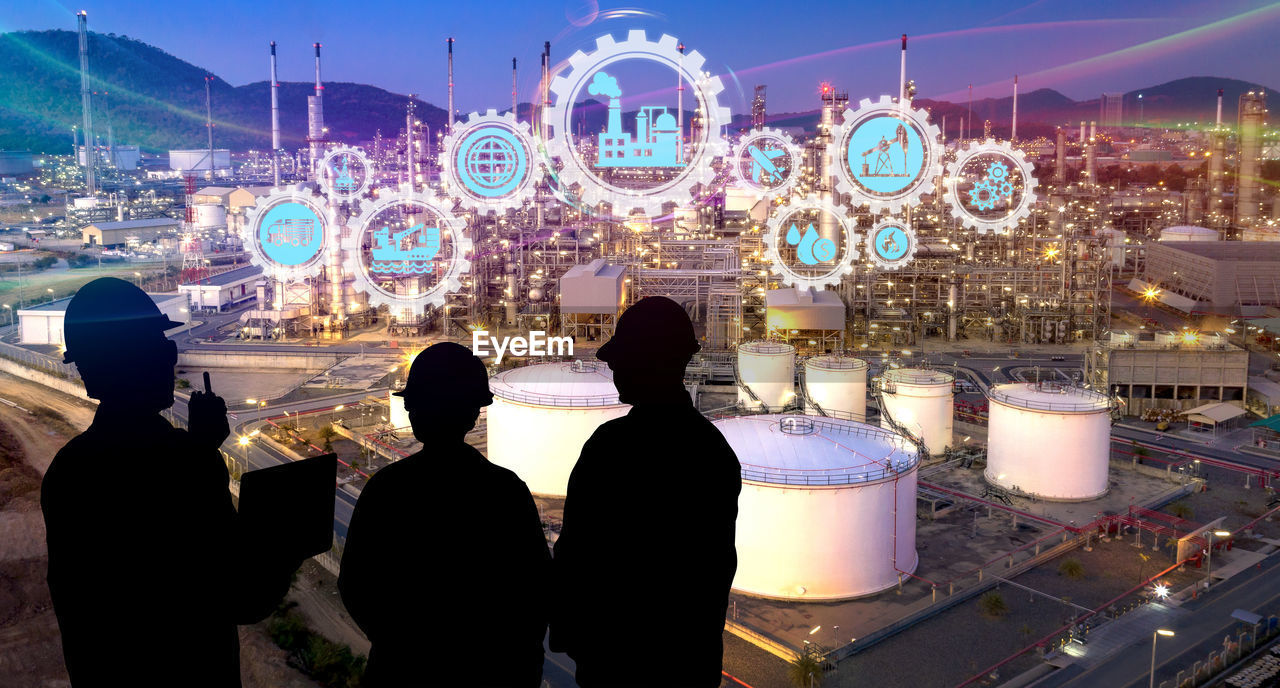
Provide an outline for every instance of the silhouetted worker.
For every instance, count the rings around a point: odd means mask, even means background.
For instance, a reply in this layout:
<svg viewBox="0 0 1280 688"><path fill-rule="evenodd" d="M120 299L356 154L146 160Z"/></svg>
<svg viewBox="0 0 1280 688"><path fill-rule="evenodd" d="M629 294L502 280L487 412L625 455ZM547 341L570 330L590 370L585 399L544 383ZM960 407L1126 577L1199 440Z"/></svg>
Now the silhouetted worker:
<svg viewBox="0 0 1280 688"><path fill-rule="evenodd" d="M455 343L438 343L421 352L412 363L403 396L415 437L423 443L425 449L377 471L363 490L351 518L338 585L346 607L372 644L363 685L371 687L456 686L537 687L541 682L550 556L536 506L525 483L513 472L495 465L463 440L478 418L480 408L493 403L483 363L467 348ZM478 672L476 662L458 660L465 655L481 659Z"/></svg>
<svg viewBox="0 0 1280 688"><path fill-rule="evenodd" d="M47 528L48 582L61 633L66 666L74 686L240 686L237 624L257 622L270 613L287 590L298 561L281 561L249 533L240 532L228 485L229 475L217 448L229 433L224 400L210 393L194 392L189 403L190 431L174 428L159 413L173 404L177 348L163 330L182 325L165 317L143 291L127 281L102 277L82 287L68 305L64 320L65 360L76 364L88 395L100 401L93 423L58 452L42 483L42 508Z"/></svg>
<svg viewBox="0 0 1280 688"><path fill-rule="evenodd" d="M628 415L602 424L585 444L568 483L562 530L554 549L555 598L550 649L568 653L576 662L579 686L682 686L714 688L721 683L722 639L729 588L736 570L735 523L741 482L739 461L720 433L694 407L682 381L685 368L698 346L689 317L679 305L664 297L648 297L628 308L618 321L615 334L596 354L610 366L621 401L633 405ZM637 671L635 653L662 638L671 639L673 649L658 662ZM652 476L661 476L662 494L654 493Z"/></svg>

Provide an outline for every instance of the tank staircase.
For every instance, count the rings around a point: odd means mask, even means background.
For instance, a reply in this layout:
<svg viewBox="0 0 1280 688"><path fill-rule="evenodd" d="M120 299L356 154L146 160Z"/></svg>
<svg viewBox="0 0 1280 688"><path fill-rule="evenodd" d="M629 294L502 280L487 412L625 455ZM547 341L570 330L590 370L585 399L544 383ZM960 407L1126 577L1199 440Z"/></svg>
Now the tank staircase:
<svg viewBox="0 0 1280 688"><path fill-rule="evenodd" d="M744 392L747 396L756 406L746 406L740 403L737 405L741 411L764 414L771 413L803 413L803 404L798 394L781 407L773 408L766 405L754 392L741 377L739 368L736 363L732 366L735 385Z"/></svg>
<svg viewBox="0 0 1280 688"><path fill-rule="evenodd" d="M890 382L886 382L882 379L873 384L874 396L880 417L889 427L892 431L910 441L917 449L920 463L924 465L928 460L930 455L922 439L893 418L884 400L884 393L894 394L897 386Z"/></svg>

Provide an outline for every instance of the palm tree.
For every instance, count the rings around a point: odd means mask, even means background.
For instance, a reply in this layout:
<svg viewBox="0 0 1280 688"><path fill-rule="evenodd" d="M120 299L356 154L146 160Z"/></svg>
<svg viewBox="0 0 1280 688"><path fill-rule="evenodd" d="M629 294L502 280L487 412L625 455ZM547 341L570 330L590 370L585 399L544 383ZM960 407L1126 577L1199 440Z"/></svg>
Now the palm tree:
<svg viewBox="0 0 1280 688"><path fill-rule="evenodd" d="M979 607L982 614L991 618L1000 618L1009 612L1008 606L1003 596L1000 592L994 590L984 594L979 600Z"/></svg>
<svg viewBox="0 0 1280 688"><path fill-rule="evenodd" d="M788 677L794 688L802 688L817 687L822 685L823 670L821 661L814 653L806 651L797 654L796 658L788 665Z"/></svg>
<svg viewBox="0 0 1280 688"><path fill-rule="evenodd" d="M336 430L330 425L325 425L320 428L319 433L320 438L324 441L324 450L327 452L332 450L332 439L338 435Z"/></svg>
<svg viewBox="0 0 1280 688"><path fill-rule="evenodd" d="M1074 580L1082 579L1085 575L1085 570L1082 564L1077 559L1069 558L1061 562L1058 568L1059 574Z"/></svg>

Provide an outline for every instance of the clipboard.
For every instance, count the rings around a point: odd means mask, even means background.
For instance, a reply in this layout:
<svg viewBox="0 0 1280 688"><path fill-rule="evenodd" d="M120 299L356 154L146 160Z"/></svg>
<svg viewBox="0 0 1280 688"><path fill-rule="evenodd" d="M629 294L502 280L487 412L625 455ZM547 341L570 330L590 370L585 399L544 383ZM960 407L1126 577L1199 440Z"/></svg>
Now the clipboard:
<svg viewBox="0 0 1280 688"><path fill-rule="evenodd" d="M247 472L241 478L239 509L241 526L275 549L305 558L328 551L332 548L337 464L336 454L331 453Z"/></svg>

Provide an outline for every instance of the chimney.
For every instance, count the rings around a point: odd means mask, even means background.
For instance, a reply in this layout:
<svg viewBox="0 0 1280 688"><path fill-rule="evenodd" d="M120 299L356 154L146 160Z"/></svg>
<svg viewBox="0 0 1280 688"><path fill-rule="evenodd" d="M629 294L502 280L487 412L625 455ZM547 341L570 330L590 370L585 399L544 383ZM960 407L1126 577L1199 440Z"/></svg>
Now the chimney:
<svg viewBox="0 0 1280 688"><path fill-rule="evenodd" d="M278 153L280 146L279 111L278 102L278 91L279 85L277 75L277 45L275 41L270 41L270 80L272 139L272 153L273 185L278 188L280 184L280 177Z"/></svg>
<svg viewBox="0 0 1280 688"><path fill-rule="evenodd" d="M1056 157L1055 182L1060 185L1065 183L1065 169L1066 163L1065 159L1066 153L1065 136L1065 132L1060 126L1057 130L1056 147Z"/></svg>
<svg viewBox="0 0 1280 688"><path fill-rule="evenodd" d="M87 12L82 11L77 14L81 87L81 99L84 134L86 195L91 196L96 195L96 153L94 146L92 119L92 102L89 83L88 47Z"/></svg>
<svg viewBox="0 0 1280 688"><path fill-rule="evenodd" d="M1222 123L1222 113L1224 89L1219 88L1217 92L1216 126L1221 127Z"/></svg>
<svg viewBox="0 0 1280 688"><path fill-rule="evenodd" d="M1012 117L1012 126L1010 142L1016 142L1017 136L1017 115L1018 93L1018 76L1015 74L1013 86Z"/></svg>
<svg viewBox="0 0 1280 688"><path fill-rule="evenodd" d="M518 105L517 98L517 58L513 56L512 61L512 113L513 117L517 117L517 109Z"/></svg>
<svg viewBox="0 0 1280 688"><path fill-rule="evenodd" d="M906 106L906 96L905 92L906 88L906 78L905 74L906 62L907 40L907 34L903 33L901 37L900 72L899 87L899 110L905 110Z"/></svg>
<svg viewBox="0 0 1280 688"><path fill-rule="evenodd" d="M676 164L684 164L684 138L683 115L683 94L685 89L684 85L683 68L683 61L685 50L683 43L679 43L678 48L680 55L679 68L677 72L677 79L678 83L677 92L678 99L677 106L677 139L678 143Z"/></svg>
<svg viewBox="0 0 1280 688"><path fill-rule="evenodd" d="M454 106L453 89L454 85L453 74L453 48L454 38L451 37L447 39L448 51L448 110L447 133L451 134L454 126Z"/></svg>

